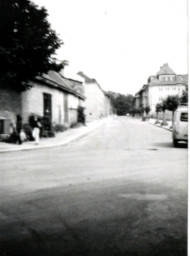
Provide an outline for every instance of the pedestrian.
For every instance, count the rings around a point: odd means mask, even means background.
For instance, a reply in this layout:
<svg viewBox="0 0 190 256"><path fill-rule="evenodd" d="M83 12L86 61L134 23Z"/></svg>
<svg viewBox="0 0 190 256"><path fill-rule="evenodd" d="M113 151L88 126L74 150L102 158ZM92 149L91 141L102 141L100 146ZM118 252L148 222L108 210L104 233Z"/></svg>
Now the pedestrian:
<svg viewBox="0 0 190 256"><path fill-rule="evenodd" d="M17 141L19 145L22 144L23 140L21 138L20 134L22 130L22 117L19 115L17 115L16 127L17 137Z"/></svg>
<svg viewBox="0 0 190 256"><path fill-rule="evenodd" d="M16 129L16 124L12 122L10 124L10 143L17 143L18 139L18 135Z"/></svg>
<svg viewBox="0 0 190 256"><path fill-rule="evenodd" d="M23 129L22 131L21 129L20 135L19 133L20 139L22 142L23 142L27 140L26 134Z"/></svg>
<svg viewBox="0 0 190 256"><path fill-rule="evenodd" d="M33 131L33 136L35 140L35 144L37 145L39 144L40 130L42 126L39 118L36 117L38 116L34 116Z"/></svg>

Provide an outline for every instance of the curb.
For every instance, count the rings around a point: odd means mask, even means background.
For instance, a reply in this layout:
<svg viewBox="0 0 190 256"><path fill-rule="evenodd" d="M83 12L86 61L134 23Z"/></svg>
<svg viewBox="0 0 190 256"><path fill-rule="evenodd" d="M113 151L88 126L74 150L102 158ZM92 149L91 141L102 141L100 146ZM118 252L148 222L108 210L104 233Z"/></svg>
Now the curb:
<svg viewBox="0 0 190 256"><path fill-rule="evenodd" d="M0 150L0 153L14 152L21 151L38 150L38 149L51 148L55 147L64 146L86 135L105 124L105 122L103 122L99 125L94 126L96 127L88 128L90 129L86 131L82 131L81 133L73 135L71 138L66 138L63 142L55 143L51 145L37 146L39 145L32 145L32 147L15 148L5 149Z"/></svg>
<svg viewBox="0 0 190 256"><path fill-rule="evenodd" d="M172 129L162 126L157 125L153 123L147 123L149 124L157 127L160 128L167 130L171 132L172 132Z"/></svg>

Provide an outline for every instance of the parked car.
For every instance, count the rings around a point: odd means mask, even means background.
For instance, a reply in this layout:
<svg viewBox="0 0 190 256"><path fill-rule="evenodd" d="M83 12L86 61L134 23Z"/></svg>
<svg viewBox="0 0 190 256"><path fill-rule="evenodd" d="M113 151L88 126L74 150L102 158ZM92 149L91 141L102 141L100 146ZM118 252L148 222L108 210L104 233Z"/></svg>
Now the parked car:
<svg viewBox="0 0 190 256"><path fill-rule="evenodd" d="M183 141L188 142L188 106L179 106L174 113L173 130L172 134L173 142L174 147L177 147L179 141Z"/></svg>

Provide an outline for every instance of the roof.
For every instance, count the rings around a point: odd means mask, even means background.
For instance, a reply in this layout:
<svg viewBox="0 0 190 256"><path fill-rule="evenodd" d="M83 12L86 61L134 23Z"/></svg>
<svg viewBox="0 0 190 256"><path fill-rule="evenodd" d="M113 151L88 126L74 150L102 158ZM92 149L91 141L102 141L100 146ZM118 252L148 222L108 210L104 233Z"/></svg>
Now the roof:
<svg viewBox="0 0 190 256"><path fill-rule="evenodd" d="M43 77L57 83L58 84L63 86L64 87L70 88L69 84L65 81L64 80L61 76L61 75L54 71L50 71L46 74L43 74Z"/></svg>
<svg viewBox="0 0 190 256"><path fill-rule="evenodd" d="M168 63L166 63L162 66L161 65L160 70L157 74L157 76L151 75L148 79L148 84L144 85L143 86L143 87L134 95L138 97L138 95L144 91L147 86L171 86L183 84L182 85L188 86L188 74L186 74L176 75L174 71L168 66ZM175 75L175 80L173 81L160 81L158 77L160 76L158 75ZM151 81L150 82L150 78L154 77L152 78L155 78Z"/></svg>
<svg viewBox="0 0 190 256"><path fill-rule="evenodd" d="M96 80L96 79L89 78L89 77L82 72L81 71L77 73L77 74L83 78L84 78L86 84L87 83L90 84L88 83L96 84L100 89L103 93L105 93L99 84Z"/></svg>
<svg viewBox="0 0 190 256"><path fill-rule="evenodd" d="M95 81L97 80L93 79L90 78L81 71L77 73L80 77L84 78L86 84L87 83L92 83L97 82Z"/></svg>
<svg viewBox="0 0 190 256"><path fill-rule="evenodd" d="M165 63L165 65L164 63L162 67L161 65L159 72L158 71L157 75L171 75L176 73L168 66L168 63Z"/></svg>
<svg viewBox="0 0 190 256"><path fill-rule="evenodd" d="M38 76L34 79L41 82L42 82L51 87L56 88L63 91L67 92L76 96L80 98L85 99L84 92L82 84L82 82L66 78L62 76L58 73L54 71L50 71L46 74L41 75L43 76Z"/></svg>
<svg viewBox="0 0 190 256"><path fill-rule="evenodd" d="M188 75L186 74L184 75L177 75L176 77L176 81L177 83L181 83L187 85L188 85Z"/></svg>

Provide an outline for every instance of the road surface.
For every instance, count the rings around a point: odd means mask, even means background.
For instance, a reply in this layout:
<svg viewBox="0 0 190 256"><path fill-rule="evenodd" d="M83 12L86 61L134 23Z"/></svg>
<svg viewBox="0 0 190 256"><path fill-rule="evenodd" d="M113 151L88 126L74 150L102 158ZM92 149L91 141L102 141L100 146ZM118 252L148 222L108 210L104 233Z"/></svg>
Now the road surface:
<svg viewBox="0 0 190 256"><path fill-rule="evenodd" d="M61 256L65 255L82 256L93 256L97 255L108 256L185 256L187 239L187 147L173 148L171 136L171 132L154 126L138 120L125 117L120 117L108 120L102 127L66 146L40 150L13 152L0 154L0 172L1 186L0 209L0 255L7 256Z"/></svg>

